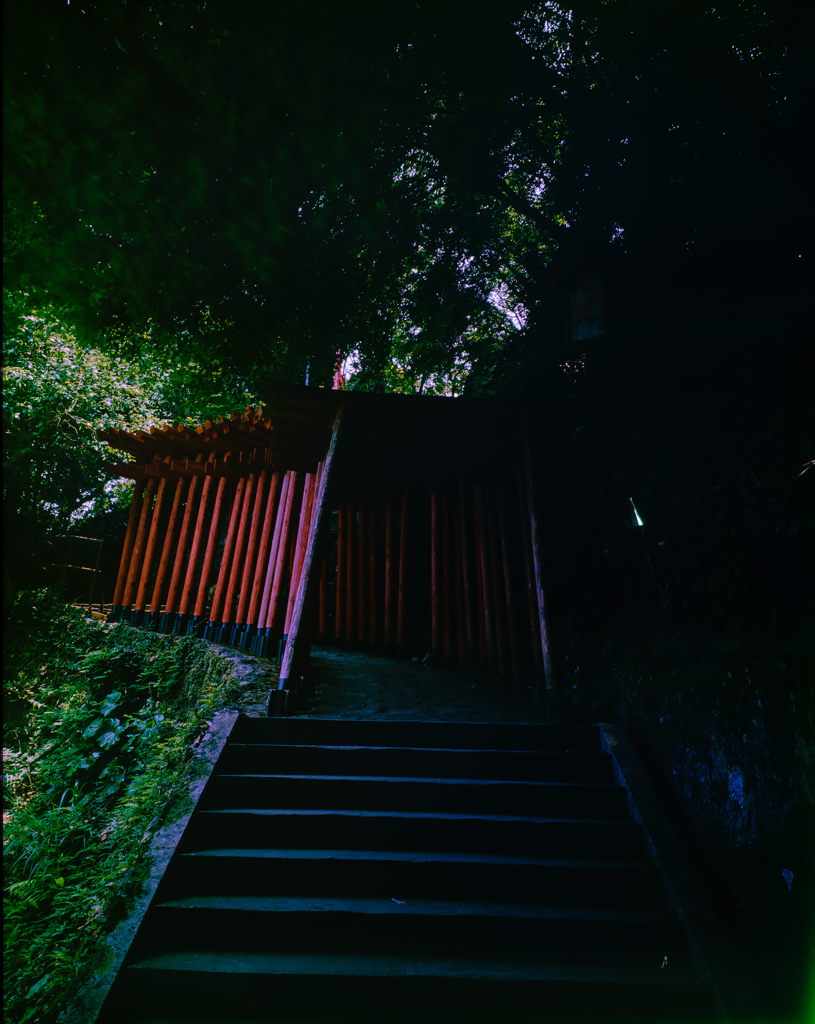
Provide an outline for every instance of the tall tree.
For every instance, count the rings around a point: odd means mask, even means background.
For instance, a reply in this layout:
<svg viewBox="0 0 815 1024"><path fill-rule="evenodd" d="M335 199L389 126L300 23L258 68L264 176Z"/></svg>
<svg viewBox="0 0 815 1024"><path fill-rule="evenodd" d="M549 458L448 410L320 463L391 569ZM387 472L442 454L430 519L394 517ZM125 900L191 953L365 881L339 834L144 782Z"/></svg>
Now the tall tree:
<svg viewBox="0 0 815 1024"><path fill-rule="evenodd" d="M119 540L130 499L129 486L107 480L104 464L111 450L97 438L97 431L114 428L147 429L161 421L196 423L219 412L226 414L253 398L238 375L206 369L188 359L178 366L159 352L147 350L129 359L80 341L55 308L35 308L25 293L6 293L4 308L3 394L3 482L4 578L21 587L37 577L43 558L32 571L31 556L42 549L44 539L69 531Z"/></svg>
<svg viewBox="0 0 815 1024"><path fill-rule="evenodd" d="M765 9L732 0L719 4L579 0L568 8L553 2L232 3L6 3L5 7L7 279L68 303L83 329L126 340L151 323L151 341L248 370L328 383L337 352L355 354L358 386L418 389L459 387L471 366L488 367L513 338L540 348L558 340L563 314L551 282L571 266L602 263L631 277L726 275L732 282L750 271L746 246L782 277L812 234L812 209L803 187L807 77L804 70L812 13L787 0Z"/></svg>

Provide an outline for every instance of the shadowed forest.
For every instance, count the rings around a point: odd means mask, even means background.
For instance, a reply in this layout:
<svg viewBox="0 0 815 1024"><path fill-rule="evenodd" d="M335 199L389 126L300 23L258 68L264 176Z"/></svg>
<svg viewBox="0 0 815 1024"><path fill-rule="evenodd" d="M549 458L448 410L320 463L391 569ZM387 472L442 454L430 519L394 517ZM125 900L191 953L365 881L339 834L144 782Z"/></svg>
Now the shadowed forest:
<svg viewBox="0 0 815 1024"><path fill-rule="evenodd" d="M573 3L458 2L66 3L13 0L4 5L4 491L4 881L7 1015L12 1022L54 1021L79 983L99 966L104 937L125 912L141 877L140 851L168 814L205 726L238 685L204 641L111 627L69 603L111 602L134 484L105 474L110 451L97 432L203 422L261 403L275 381L323 388L509 400L524 410L534 455L560 719L623 725L676 824L757 993L764 1021L794 1024L815 1006L815 508L811 5L577 0Z"/></svg>

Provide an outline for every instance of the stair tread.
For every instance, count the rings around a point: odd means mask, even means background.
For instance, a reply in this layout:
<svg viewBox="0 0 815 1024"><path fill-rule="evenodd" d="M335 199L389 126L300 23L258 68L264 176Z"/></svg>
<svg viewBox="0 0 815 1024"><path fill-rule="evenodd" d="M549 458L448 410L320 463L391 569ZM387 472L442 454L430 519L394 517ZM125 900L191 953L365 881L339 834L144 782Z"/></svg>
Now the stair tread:
<svg viewBox="0 0 815 1024"><path fill-rule="evenodd" d="M125 971L178 971L214 974L258 974L326 976L447 977L566 982L701 988L703 983L695 972L682 968L660 969L658 954L653 969L609 967L582 964L526 961L488 957L481 958L437 957L374 954L243 952L220 953L194 950L178 950L149 956L128 966Z"/></svg>
<svg viewBox="0 0 815 1024"><path fill-rule="evenodd" d="M313 741L324 739L347 741L352 737L366 740L370 737L379 741L406 739L411 746L445 746L460 749L457 744L464 744L468 747L499 744L501 749L511 750L516 745L526 749L545 750L572 749L577 745L597 752L601 749L598 726L589 725L544 723L444 722L378 719L373 721L356 719L347 720L312 717L305 719L265 719L240 716L233 731L234 741L247 740L274 743L280 738Z"/></svg>
<svg viewBox="0 0 815 1024"><path fill-rule="evenodd" d="M491 724L249 719L240 717L171 860L106 1003L106 1021L193 1020L196 1013L224 1022L298 1019L337 1022L427 1019L452 1024L484 1020L538 1020L543 1006L548 1020L634 1021L704 1019L711 988L692 967L683 926L666 906L661 872L646 859L642 826L631 820L624 787L615 784L597 727L495 727Z"/></svg>
<svg viewBox="0 0 815 1024"><path fill-rule="evenodd" d="M182 857L231 857L253 859L339 860L382 861L425 863L449 863L521 866L585 868L595 870L600 869L612 871L631 870L651 874L658 870L646 862L634 861L609 861L568 858L547 858L505 854L477 854L427 851L396 851L329 849L236 848L219 847L210 849L187 851Z"/></svg>
<svg viewBox="0 0 815 1024"><path fill-rule="evenodd" d="M612 825L616 827L625 826L634 830L640 828L636 823L620 819L588 818L576 818L490 814L420 811L345 809L274 808L252 807L240 808L226 807L204 808L197 812L202 815L222 815L245 814L264 816L309 816L332 815L373 818L424 819L448 821L485 821L505 823L514 822L522 822L536 824L554 824L561 823L570 825L591 824Z"/></svg>
<svg viewBox="0 0 815 1024"><path fill-rule="evenodd" d="M168 900L156 907L184 910L198 909L271 913L332 913L339 912L368 915L478 916L517 919L658 924L675 923L676 917L666 910L650 910L565 907L488 902L475 902L416 899L398 902L394 899L357 898L351 897L338 898L304 896L298 897L218 895L201 895Z"/></svg>
<svg viewBox="0 0 815 1024"><path fill-rule="evenodd" d="M350 782L359 781L370 782L374 781L398 783L411 783L476 786L507 786L568 787L584 789L594 788L609 791L619 789L617 783L555 781L520 779L480 779L426 776L354 775L319 775L276 773L245 773L219 772L216 777L220 779L275 779L292 780L297 779L324 782L341 781Z"/></svg>
<svg viewBox="0 0 815 1024"><path fill-rule="evenodd" d="M409 752L425 754L444 753L455 755L473 754L542 755L562 756L567 755L604 759L609 756L603 751L583 751L572 748L554 751L518 748L482 747L459 748L455 747L432 747L401 745L344 744L255 742L230 741L225 749L269 749L318 751L322 750L343 751L368 751Z"/></svg>

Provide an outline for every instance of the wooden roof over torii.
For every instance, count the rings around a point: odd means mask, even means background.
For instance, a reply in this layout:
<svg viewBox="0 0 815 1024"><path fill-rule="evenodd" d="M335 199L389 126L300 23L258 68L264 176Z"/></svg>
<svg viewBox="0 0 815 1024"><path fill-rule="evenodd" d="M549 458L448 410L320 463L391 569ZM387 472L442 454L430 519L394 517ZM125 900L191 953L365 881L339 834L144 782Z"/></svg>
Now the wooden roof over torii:
<svg viewBox="0 0 815 1024"><path fill-rule="evenodd" d="M519 420L517 404L501 400L372 393L277 385L263 405L198 425L159 426L133 433L117 429L99 434L110 446L134 456L138 463L107 464L108 472L129 477L189 474L237 477L263 468L313 472L328 450L333 423L341 407L345 411L342 443L335 472L340 489L345 481L356 489L370 479L379 487L388 482L399 485L419 475L425 481L451 473L451 458L465 472L470 462L484 459L516 439Z"/></svg>

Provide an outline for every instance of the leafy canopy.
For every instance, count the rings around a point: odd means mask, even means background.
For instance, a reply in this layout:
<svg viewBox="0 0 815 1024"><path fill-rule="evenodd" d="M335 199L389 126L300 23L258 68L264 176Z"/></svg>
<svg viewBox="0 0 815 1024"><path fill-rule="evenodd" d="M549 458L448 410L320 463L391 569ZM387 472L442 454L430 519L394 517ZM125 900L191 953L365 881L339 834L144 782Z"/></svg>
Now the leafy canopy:
<svg viewBox="0 0 815 1024"><path fill-rule="evenodd" d="M150 342L172 353L205 354L258 380L269 374L328 385L337 353L354 355L357 386L458 391L473 366L472 386L489 389L494 358L521 337L536 347L557 348L563 329L561 289L571 270L590 264L649 288L689 277L700 287L721 287L754 272L759 251L770 274L789 275L812 226L811 200L803 202L807 51L813 13L788 0L766 7L728 0L720 4L579 0L572 5L509 2L121 3L111 0L54 6L13 0L5 6L7 276L9 283L67 306L80 331L131 343L151 323Z"/></svg>
<svg viewBox="0 0 815 1024"><path fill-rule="evenodd" d="M160 352L148 349L129 357L79 341L72 326L60 319L60 309L33 307L25 293L7 293L4 314L3 416L3 489L6 556L13 571L42 537L64 532L87 518L114 512L115 525L125 515L133 487L124 481L108 482L103 463L112 456L109 447L97 438L97 431L115 429L144 430L161 421L199 422L202 417L238 408L251 398L243 381L216 368L206 368L192 361L176 364Z"/></svg>

